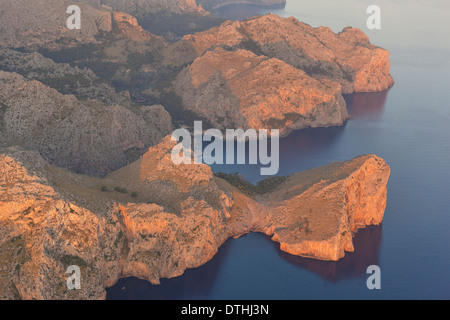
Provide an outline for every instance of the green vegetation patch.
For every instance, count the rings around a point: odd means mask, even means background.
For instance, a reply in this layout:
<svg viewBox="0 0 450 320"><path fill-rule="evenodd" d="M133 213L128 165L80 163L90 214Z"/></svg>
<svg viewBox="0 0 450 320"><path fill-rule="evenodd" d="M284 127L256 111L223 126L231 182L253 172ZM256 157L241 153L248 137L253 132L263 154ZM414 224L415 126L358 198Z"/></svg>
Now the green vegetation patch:
<svg viewBox="0 0 450 320"><path fill-rule="evenodd" d="M225 180L245 194L251 196L258 195L262 195L274 191L283 183L287 180L287 177L283 176L270 177L259 182L255 185L249 182L242 177L236 174L228 174L220 172L213 174L217 177Z"/></svg>
<svg viewBox="0 0 450 320"><path fill-rule="evenodd" d="M15 264L15 270L18 271L23 264L30 259L30 258L26 251L25 244L21 236L18 236L4 243L0 248L0 265L4 266L7 265L11 265Z"/></svg>
<svg viewBox="0 0 450 320"><path fill-rule="evenodd" d="M154 55L149 50L144 53L135 52L128 54L127 59L127 64L136 71L139 71L142 65L147 64L149 64L155 61Z"/></svg>
<svg viewBox="0 0 450 320"><path fill-rule="evenodd" d="M280 129L285 128L287 122L290 122L295 123L302 118L304 119L306 118L302 115L297 113L288 113L284 115L284 119L272 118L268 119L270 120L265 121L265 124L268 128L273 129Z"/></svg>
<svg viewBox="0 0 450 320"><path fill-rule="evenodd" d="M66 266L76 265L77 266L81 268L82 267L87 267L88 265L88 263L84 260L79 257L71 255L65 255L61 257L60 261Z"/></svg>
<svg viewBox="0 0 450 320"><path fill-rule="evenodd" d="M6 112L8 108L8 106L6 104L1 101L0 102L0 131L2 131L4 129L5 125L4 117L5 117Z"/></svg>
<svg viewBox="0 0 450 320"><path fill-rule="evenodd" d="M261 46L257 42L250 38L248 38L240 43L238 47L242 49L244 49L250 51L259 56L261 55L265 55L265 54L261 48Z"/></svg>

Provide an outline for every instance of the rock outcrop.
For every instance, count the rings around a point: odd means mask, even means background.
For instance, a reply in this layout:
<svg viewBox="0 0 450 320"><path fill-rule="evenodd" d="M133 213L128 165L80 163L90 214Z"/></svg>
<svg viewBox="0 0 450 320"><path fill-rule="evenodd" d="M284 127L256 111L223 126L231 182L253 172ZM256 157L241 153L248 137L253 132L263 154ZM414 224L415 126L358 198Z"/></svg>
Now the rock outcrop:
<svg viewBox="0 0 450 320"><path fill-rule="evenodd" d="M282 187L265 197L263 203L271 207L266 216L261 217L261 221L270 221L260 230L269 235L273 235L273 240L279 242L282 250L291 254L318 259L336 261L344 257L345 252L353 252L353 243L352 238L359 228L363 228L369 225L379 225L382 221L386 204L387 185L390 169L382 159L372 155L366 155L341 163L334 163L327 166L292 175Z"/></svg>
<svg viewBox="0 0 450 320"><path fill-rule="evenodd" d="M57 42L64 38L83 43L94 43L96 36L103 32L110 32L112 28L111 12L104 8L95 8L83 3L77 3L67 0L23 0L19 1L11 0L3 0L0 12L0 46L17 48L22 47L51 46L58 46ZM79 5L82 12L82 26L81 30L69 30L67 27L67 20L70 15L66 13L68 7L73 4Z"/></svg>
<svg viewBox="0 0 450 320"><path fill-rule="evenodd" d="M181 97L184 108L208 119L218 128L280 129L282 135L306 127L322 127L342 125L348 118L346 107L342 94L358 92L374 92L388 89L394 84L390 72L389 52L371 44L367 36L360 29L346 28L336 35L327 27L314 28L293 18L284 18L271 14L263 16L235 22L229 21L206 31L186 36L171 48L172 56L182 60L175 52L185 52L184 57L186 63L191 63L178 76L174 83L175 92Z"/></svg>
<svg viewBox="0 0 450 320"><path fill-rule="evenodd" d="M172 131L172 122L170 116L161 105L141 107L138 111L134 111L118 104L114 104L109 106L97 100L80 101L74 95L65 95L34 80L30 81L15 73L0 71L0 147L18 145L30 150L37 150L46 161L78 173L103 175L121 167L137 159L140 153L145 151L149 146L157 144L163 137Z"/></svg>
<svg viewBox="0 0 450 320"><path fill-rule="evenodd" d="M101 179L77 175L48 164L35 152L22 150L15 147L4 149L0 156L0 297L7 299L105 299L104 287L112 286L120 277L135 276L158 284L160 278L178 277L188 268L198 267L211 259L226 239L254 231L268 234L281 244L281 250L297 255L325 260L337 260L353 248L352 237L358 228L371 224L379 224L383 217L389 168L383 160L373 155L367 155L345 162L333 164L290 176L285 183L263 197L251 198L221 179L214 177L209 167L202 164L184 167L179 170L166 160L175 144L168 136L160 145L151 148L143 158ZM71 291L66 288L67 277L66 270L69 265L78 265L82 271L81 289Z"/></svg>
<svg viewBox="0 0 450 320"><path fill-rule="evenodd" d="M149 14L165 13L169 12L175 14L206 14L202 7L197 4L195 0L77 0L83 2L84 2L97 7L104 5L111 7L115 10L131 14L139 18L144 17Z"/></svg>
<svg viewBox="0 0 450 320"><path fill-rule="evenodd" d="M82 44L97 44L103 35L113 33L117 36L121 35L142 40L148 40L152 35L139 27L136 18L128 14L114 11L109 7L101 6L92 6L85 3L66 0L3 0L0 15L0 47L33 49L42 48L59 49L69 47L75 47ZM67 27L67 21L70 15L66 12L69 6L74 4L80 6L82 28L71 30Z"/></svg>
<svg viewBox="0 0 450 320"><path fill-rule="evenodd" d="M197 34L185 36L183 40L186 45L195 48L198 56L215 47L240 48L245 48L272 58L277 58L295 67L303 70L309 74L319 79L324 78L339 82L343 88L343 93L364 92L375 92L385 90L391 87L394 82L389 72L390 67L389 52L370 43L369 38L359 29L348 27L336 35L329 27L322 27L314 28L293 18L283 18L277 15L270 14L263 16L235 22L228 21L219 26Z"/></svg>
<svg viewBox="0 0 450 320"><path fill-rule="evenodd" d="M278 59L259 56L247 50L226 51L221 48L213 51L209 51L196 60L180 74L174 84L175 92L182 97L184 107L201 115L206 118L216 127L220 129L233 128L280 129L280 135L287 135L290 131L311 127L342 125L348 118L345 102L341 94L341 87L338 83L326 80L320 81Z"/></svg>
<svg viewBox="0 0 450 320"><path fill-rule="evenodd" d="M73 67L66 63L55 63L53 60L46 58L37 52L27 53L22 53L18 51L7 49L0 49L0 69L4 71L18 73L28 80L37 80L45 85L53 88L64 94L73 94L80 100L96 99L108 105L118 105L132 107L132 103L128 92L116 93L115 88L106 83L106 81L100 78L89 69L83 68Z"/></svg>

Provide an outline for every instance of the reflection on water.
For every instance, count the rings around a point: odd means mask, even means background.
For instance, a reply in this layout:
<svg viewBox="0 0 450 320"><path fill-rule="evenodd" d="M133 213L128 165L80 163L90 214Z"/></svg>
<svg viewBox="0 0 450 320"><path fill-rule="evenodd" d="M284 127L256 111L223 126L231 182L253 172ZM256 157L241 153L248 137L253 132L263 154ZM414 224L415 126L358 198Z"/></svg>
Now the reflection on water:
<svg viewBox="0 0 450 320"><path fill-rule="evenodd" d="M386 213L382 227L371 227L359 231L354 238L355 251L338 262L324 262L292 256L281 252L278 244L272 242L266 235L254 234L227 241L220 249L216 257L201 268L186 271L180 278L162 281L161 287L136 279L124 279L108 291L108 298L175 299L332 299L375 299L450 299L450 293L448 284L450 264L449 244L450 206L448 198L450 175L450 128L448 124L450 93L448 89L450 78L447 49L449 42L441 35L450 29L437 27L432 21L438 20L448 25L448 19L435 18L448 15L448 7L439 6L440 16L425 13L436 10L421 1L411 1L411 5L398 5L396 1L382 0L384 29L368 34L374 43L391 50L393 76L396 81L395 87L388 92L345 96L352 119L344 127L309 129L293 133L280 141L280 176L327 164L337 160L347 160L364 153L374 153L384 158L391 168ZM338 31L349 24L364 29L366 3L355 0L342 2L330 1L288 1L284 16L292 15L314 26L327 25ZM379 265L382 270L382 290L368 290L365 284L365 269L372 264ZM258 166L213 166L214 171L239 172L252 182L261 180ZM425 38L424 33L434 34L436 30L436 36ZM398 19L403 15L402 22L411 21L402 25ZM416 29L414 33L410 29L412 24ZM263 13L258 11L247 16Z"/></svg>
<svg viewBox="0 0 450 320"><path fill-rule="evenodd" d="M346 95L345 98L349 115L353 117L369 117L375 120L381 116L384 110L385 105L389 90L376 93L356 93L352 95Z"/></svg>
<svg viewBox="0 0 450 320"><path fill-rule="evenodd" d="M283 252L279 249L279 245L266 236L259 234L252 234L239 239L230 239L220 248L218 253L210 262L199 268L186 271L183 276L172 279L161 279L161 285L155 286L146 281L135 278L122 279L113 287L107 290L107 299L211 299L216 292L216 283L226 277L223 270L224 265L235 262L239 263L241 253L236 252L238 247L244 250L254 250L256 246L265 248L268 252L259 254L254 260L259 261L265 257L270 258L276 267L278 263L274 257L278 256L284 261L295 268L294 274L300 270L306 270L319 276L324 280L336 283L344 279L364 276L369 265L378 265L380 246L382 239L382 226L372 226L367 228L359 230L354 239L355 252L346 254L344 258L337 262L328 262L294 256ZM333 146L338 143L346 129L346 125L340 127L318 128L309 128L295 132L280 140L280 170L279 175L286 175L322 165L328 164L333 156ZM344 96L348 106L349 114L356 119L373 120L377 120L383 113L388 91L378 93L367 93ZM239 172L253 184L262 179L259 165L213 165L212 169L216 172ZM259 263L255 262L248 268L257 268Z"/></svg>
<svg viewBox="0 0 450 320"><path fill-rule="evenodd" d="M152 285L146 281L135 278L122 279L113 287L107 290L107 299L124 299L181 300L209 299L214 297L215 292L220 284L220 280L227 277L227 271L222 266L228 266L233 270L233 264L257 271L265 265L268 269L276 268L282 277L285 267L278 269L280 263L273 257L277 255L288 264L295 268L289 272L294 276L303 270L314 273L333 284L348 278L365 276L368 265L379 265L379 250L382 238L382 226L372 226L357 232L354 241L355 252L346 254L344 258L337 262L321 261L290 255L279 250L279 244L272 241L269 237L262 234L251 234L238 239L229 239L220 249L216 256L209 262L200 268L188 270L181 277L161 280L161 285ZM249 261L242 258L235 261L240 254L238 249L243 249L247 253ZM278 299L276 292L270 292L275 296L267 296L272 299ZM233 299L233 292L226 292L231 296L224 296L228 299ZM300 287L302 283L300 276L296 281ZM295 299L295 292L291 292L290 296ZM256 252L248 253L249 249ZM264 284L264 279L260 280Z"/></svg>
<svg viewBox="0 0 450 320"><path fill-rule="evenodd" d="M161 285L153 285L146 281L135 278L130 278L122 279L113 287L107 290L107 299L118 299L143 300L147 299L158 300L175 300L186 299L186 294L189 293L189 299L196 299L196 297L201 297L208 296L214 289L214 282L218 275L220 267L227 256L229 252L230 246L232 239L224 243L219 252L213 259L203 266L195 269L188 270L180 277L169 279L161 279Z"/></svg>
<svg viewBox="0 0 450 320"><path fill-rule="evenodd" d="M281 258L300 268L304 268L315 273L323 278L335 283L346 278L365 276L368 265L379 265L379 251L382 239L382 226L369 226L369 227L359 230L354 237L354 247L355 251L352 253L346 253L346 256L337 262L327 261L322 261L294 256L284 252L279 251Z"/></svg>

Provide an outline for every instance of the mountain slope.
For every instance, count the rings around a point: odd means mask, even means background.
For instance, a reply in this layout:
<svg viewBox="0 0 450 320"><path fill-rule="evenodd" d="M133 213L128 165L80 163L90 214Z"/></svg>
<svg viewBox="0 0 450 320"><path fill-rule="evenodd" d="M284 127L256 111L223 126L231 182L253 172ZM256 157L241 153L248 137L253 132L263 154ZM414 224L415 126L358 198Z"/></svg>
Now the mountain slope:
<svg viewBox="0 0 450 320"><path fill-rule="evenodd" d="M264 232L280 243L281 250L297 255L324 260L337 260L353 249L353 233L367 225L381 223L386 203L386 185L390 171L384 160L372 155L368 155L295 174L268 194L251 198L221 179L214 177L210 168L205 165L174 165L171 160L170 151L175 144L168 136L160 145L149 149L143 158L101 179L78 175L48 164L37 153L14 147L1 150L0 156L0 298L7 299L105 299L105 288L114 285L120 277L135 276L158 284L160 279L180 276L188 268L198 267L213 258L220 246L230 237L236 237L249 232ZM81 290L68 291L66 268L71 265L78 265L82 271Z"/></svg>
<svg viewBox="0 0 450 320"><path fill-rule="evenodd" d="M97 100L78 101L73 95L63 95L37 81L28 81L18 74L0 71L0 146L11 146L18 145L31 150L36 150L49 162L79 173L102 175L125 165L139 157L140 151L159 142L162 137L171 132L172 128L171 118L162 106L145 106L134 112L127 108L116 104L109 106Z"/></svg>

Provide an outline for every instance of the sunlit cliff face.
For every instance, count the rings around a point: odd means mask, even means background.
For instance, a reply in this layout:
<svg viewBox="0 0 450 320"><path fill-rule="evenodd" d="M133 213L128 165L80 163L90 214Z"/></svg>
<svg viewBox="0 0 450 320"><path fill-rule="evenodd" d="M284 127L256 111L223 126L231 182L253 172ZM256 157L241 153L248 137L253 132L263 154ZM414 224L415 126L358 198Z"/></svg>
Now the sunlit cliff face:
<svg viewBox="0 0 450 320"><path fill-rule="evenodd" d="M212 258L226 239L250 232L261 232L273 236L273 240L279 242L282 250L292 254L324 260L337 260L343 257L346 251L353 251L353 233L367 225L379 224L383 218L389 168L381 158L370 155L292 175L280 186L264 196L249 197L222 179L212 177L210 169L204 165L204 179L191 179L190 175L201 167L179 169L166 159L172 144L168 138L159 145L150 149L143 158L103 179L80 176L46 164L37 153L10 147L0 158L0 216L3 263L0 278L3 298L75 298L64 286L57 285L66 281L65 269L69 263L79 265L85 275L82 289L76 291L76 298L105 298L104 288L113 285L121 276L135 276L159 284L159 279L180 276L186 269L201 266ZM135 198L113 191L103 191L102 184L109 190L118 185L134 191L139 195Z"/></svg>

